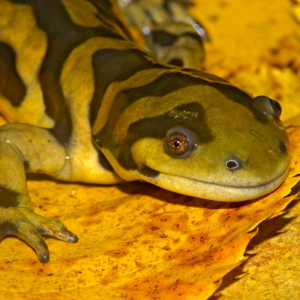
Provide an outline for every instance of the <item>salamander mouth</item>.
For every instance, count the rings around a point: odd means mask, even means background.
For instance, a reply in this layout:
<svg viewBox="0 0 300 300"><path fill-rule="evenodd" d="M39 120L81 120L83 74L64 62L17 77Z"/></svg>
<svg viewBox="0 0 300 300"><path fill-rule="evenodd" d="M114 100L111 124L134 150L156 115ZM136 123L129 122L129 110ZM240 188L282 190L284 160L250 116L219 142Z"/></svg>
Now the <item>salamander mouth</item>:
<svg viewBox="0 0 300 300"><path fill-rule="evenodd" d="M165 189L190 196L211 200L227 202L236 202L240 201L251 200L265 195L273 191L282 184L287 177L289 172L289 167L287 167L278 177L269 182L261 184L254 186L245 186L241 187L220 185L219 184L204 182L193 179L186 178L174 175L164 173L160 173L156 178L155 182L150 182L161 187Z"/></svg>

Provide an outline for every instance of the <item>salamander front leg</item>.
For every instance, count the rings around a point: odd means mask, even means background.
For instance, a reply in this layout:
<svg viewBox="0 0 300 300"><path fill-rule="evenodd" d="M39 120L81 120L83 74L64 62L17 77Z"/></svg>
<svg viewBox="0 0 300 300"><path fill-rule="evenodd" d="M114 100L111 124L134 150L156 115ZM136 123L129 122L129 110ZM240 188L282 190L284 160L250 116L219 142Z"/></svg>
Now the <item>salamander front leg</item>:
<svg viewBox="0 0 300 300"><path fill-rule="evenodd" d="M31 172L41 172L58 178L65 165L65 151L64 147L60 145L48 130L30 125L15 123L11 123L0 127L0 241L7 235L15 235L27 243L34 248L40 261L44 263L49 262L49 251L45 242L41 236L44 235L54 237L63 241L72 243L76 243L78 238L65 227L60 221L47 219L35 213L28 194L25 175L25 168Z"/></svg>

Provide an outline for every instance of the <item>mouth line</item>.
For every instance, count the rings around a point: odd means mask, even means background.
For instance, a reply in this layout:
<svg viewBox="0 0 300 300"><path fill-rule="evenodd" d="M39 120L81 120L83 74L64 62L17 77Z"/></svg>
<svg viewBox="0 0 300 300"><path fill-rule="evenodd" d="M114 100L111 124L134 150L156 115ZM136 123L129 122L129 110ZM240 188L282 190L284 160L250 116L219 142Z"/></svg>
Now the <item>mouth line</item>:
<svg viewBox="0 0 300 300"><path fill-rule="evenodd" d="M284 172L275 179L263 185L238 187L236 186L228 186L217 184L205 182L197 180L169 174L165 173L160 173L156 181L151 181L145 178L144 180L148 181L154 184L171 191L190 196L205 199L226 202L235 202L248 200L255 199L262 196L269 194L277 188L282 184L289 173L289 168L286 168Z"/></svg>
<svg viewBox="0 0 300 300"><path fill-rule="evenodd" d="M253 189L257 188L261 188L270 185L275 182L279 180L281 178L286 176L289 171L289 163L288 166L275 178L269 181L259 184L253 185L255 184L244 186L237 186L222 184L211 182L204 181L195 179L171 174L167 173L161 172L160 173L165 175L184 179L185 180L189 180L201 183L201 184L205 184L214 186L219 187L235 189L249 189L253 188Z"/></svg>

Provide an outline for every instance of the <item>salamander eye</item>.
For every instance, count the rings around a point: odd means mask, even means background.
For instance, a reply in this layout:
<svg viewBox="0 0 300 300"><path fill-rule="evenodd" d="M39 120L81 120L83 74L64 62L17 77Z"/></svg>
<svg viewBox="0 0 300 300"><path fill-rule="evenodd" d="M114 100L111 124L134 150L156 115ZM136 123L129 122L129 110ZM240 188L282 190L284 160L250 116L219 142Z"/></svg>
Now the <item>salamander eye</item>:
<svg viewBox="0 0 300 300"><path fill-rule="evenodd" d="M165 149L167 153L175 158L184 158L188 157L197 146L198 142L198 136L196 133L189 129L185 127L178 125L169 129L167 133L166 134L165 141L164 146L165 144Z"/></svg>
<svg viewBox="0 0 300 300"><path fill-rule="evenodd" d="M255 97L252 103L253 106L259 111L265 114L269 115L273 115L274 117L279 118L281 114L282 110L281 106L277 101L267 98L269 97L263 96L257 96L259 97Z"/></svg>
<svg viewBox="0 0 300 300"><path fill-rule="evenodd" d="M188 148L189 144L187 139L185 135L184 134L179 132L176 132L167 137L167 144L169 151L175 154L181 154L185 152Z"/></svg>

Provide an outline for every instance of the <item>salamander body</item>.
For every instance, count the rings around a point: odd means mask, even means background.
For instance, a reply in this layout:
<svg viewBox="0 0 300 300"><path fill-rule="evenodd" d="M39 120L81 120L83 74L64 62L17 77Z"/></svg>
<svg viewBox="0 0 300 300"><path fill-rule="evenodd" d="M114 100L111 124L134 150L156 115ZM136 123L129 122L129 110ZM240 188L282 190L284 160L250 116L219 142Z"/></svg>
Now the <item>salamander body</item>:
<svg viewBox="0 0 300 300"><path fill-rule="evenodd" d="M285 129L279 118L281 110L279 103L264 96L254 97L217 76L189 68L182 68L163 63L135 43L120 9L113 0L0 0L0 111L9 123L0 128L0 239L8 234L15 234L28 243L36 250L41 262L49 261L49 251L40 234L50 235L68 242L77 242L77 237L66 229L61 222L46 219L34 213L26 185L25 172L44 173L60 180L104 184L113 184L126 181L142 180L179 193L219 201L239 201L257 198L276 189L287 176L289 168L289 144ZM176 55L183 45L179 41L175 48L165 56L169 63L180 60ZM193 47L203 47L188 30L181 30L193 40ZM180 65L189 66L190 60L183 60ZM196 61L201 61L203 57L196 54Z"/></svg>

